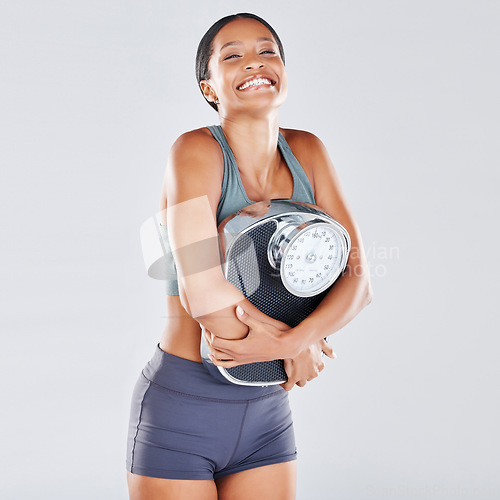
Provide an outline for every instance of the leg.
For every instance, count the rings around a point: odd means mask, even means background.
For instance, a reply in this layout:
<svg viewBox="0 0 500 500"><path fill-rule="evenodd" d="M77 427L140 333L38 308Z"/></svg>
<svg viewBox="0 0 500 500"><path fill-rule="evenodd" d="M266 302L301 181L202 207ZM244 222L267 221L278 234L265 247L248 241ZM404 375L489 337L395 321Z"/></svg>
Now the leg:
<svg viewBox="0 0 500 500"><path fill-rule="evenodd" d="M196 415L203 412L209 415L206 401L158 386L142 376L137 383L134 391L129 428L126 467L128 472L127 477L130 500L217 500L217 492L213 477L214 464L210 458L210 453L216 444L217 437L211 437Z"/></svg>
<svg viewBox="0 0 500 500"><path fill-rule="evenodd" d="M127 477L130 500L217 500L217 490L214 481L208 480L177 480L156 478L143 476L127 472Z"/></svg>
<svg viewBox="0 0 500 500"><path fill-rule="evenodd" d="M218 496L218 500L253 500L257 499L262 500L295 500L296 496L296 460L280 463L249 469L236 473L221 477L215 480L217 486Z"/></svg>

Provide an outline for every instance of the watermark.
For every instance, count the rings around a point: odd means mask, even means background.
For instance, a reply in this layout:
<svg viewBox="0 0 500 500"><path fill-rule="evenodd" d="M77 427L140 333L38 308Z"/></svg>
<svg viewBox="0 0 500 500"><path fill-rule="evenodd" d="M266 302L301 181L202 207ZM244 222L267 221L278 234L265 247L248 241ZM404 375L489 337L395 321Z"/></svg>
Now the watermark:
<svg viewBox="0 0 500 500"><path fill-rule="evenodd" d="M219 238L215 230L215 224L207 197L203 196L161 211L148 219L141 227L141 239L145 263L150 277L162 280L176 280L178 274L188 276L206 271L213 268L227 266L226 258L219 250ZM391 262L400 260L400 246L381 244L374 241L363 249L354 246L350 249L348 265L343 274L352 275L359 277L368 272L371 278L382 278L388 275ZM239 251L233 253L231 258L237 260L251 256L257 257L252 238L239 245ZM178 221L174 229L176 248L172 248L168 233L167 218L171 220L174 215ZM176 269L174 262L182 264Z"/></svg>
<svg viewBox="0 0 500 500"><path fill-rule="evenodd" d="M366 257L368 264L369 273L371 278L382 278L387 276L389 267L391 261L396 261L400 259L400 246L391 246L375 243L377 242L372 242L369 246L365 248Z"/></svg>
<svg viewBox="0 0 500 500"><path fill-rule="evenodd" d="M346 262L339 257L345 251L339 241L337 245L333 241L326 243L332 236L328 235L320 245L316 240L327 233L319 231L310 234L310 242L303 243L308 255L298 252L293 256L280 241L270 250L270 243L262 245L262 236L258 236L259 245L247 234L229 234L226 227L224 239L219 236L213 208L205 195L172 206L157 213L141 225L141 239L144 259L149 276L156 279L182 283L184 289L201 290L207 282L217 283L224 271L233 270L243 270L250 276L245 285L245 295L249 296L260 287L263 274L275 278L281 277L282 266L277 256L281 252L288 259L302 259L291 262L283 261L284 265L299 273L302 285L307 281L320 282L330 276L353 276L360 277L368 275L372 278L382 278L388 275L391 264L400 259L400 247L373 242L364 248L356 246L350 248L346 268L339 274ZM265 215L271 204L261 202L241 210L238 214L257 219ZM202 312L217 310L224 304L214 303L214 298L208 295L200 302L206 302ZM238 241L232 247L230 253L225 252L226 241ZM224 306L230 306L238 297L231 293ZM280 232L283 241L288 241ZM324 247L326 253L319 249Z"/></svg>

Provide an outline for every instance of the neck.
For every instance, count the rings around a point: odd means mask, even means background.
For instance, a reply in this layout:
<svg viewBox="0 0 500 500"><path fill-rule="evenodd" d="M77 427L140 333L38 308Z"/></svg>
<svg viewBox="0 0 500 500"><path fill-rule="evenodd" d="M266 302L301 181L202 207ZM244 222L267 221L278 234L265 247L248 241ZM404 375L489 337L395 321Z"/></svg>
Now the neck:
<svg viewBox="0 0 500 500"><path fill-rule="evenodd" d="M265 185L272 174L278 167L280 160L280 154L278 150L279 122L279 111L276 111L265 116L238 116L238 118L220 116L221 125L228 143L235 157L239 170L243 175L255 177L261 184Z"/></svg>

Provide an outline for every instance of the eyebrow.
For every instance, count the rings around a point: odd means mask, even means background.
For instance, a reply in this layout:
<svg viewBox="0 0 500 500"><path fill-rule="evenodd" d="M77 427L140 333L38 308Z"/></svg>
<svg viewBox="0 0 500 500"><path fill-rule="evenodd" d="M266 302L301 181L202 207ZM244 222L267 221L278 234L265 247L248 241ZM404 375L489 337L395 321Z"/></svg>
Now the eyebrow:
<svg viewBox="0 0 500 500"><path fill-rule="evenodd" d="M232 41L223 45L220 50L221 52L225 47L229 46L240 45L243 43L240 41ZM267 37L257 38L257 42L268 41L274 43L276 42L272 39Z"/></svg>

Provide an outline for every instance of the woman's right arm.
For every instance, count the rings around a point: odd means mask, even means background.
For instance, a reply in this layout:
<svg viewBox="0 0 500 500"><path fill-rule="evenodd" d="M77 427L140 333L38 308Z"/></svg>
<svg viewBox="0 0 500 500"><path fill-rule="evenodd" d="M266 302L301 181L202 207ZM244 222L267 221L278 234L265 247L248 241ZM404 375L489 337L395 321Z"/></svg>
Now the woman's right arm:
<svg viewBox="0 0 500 500"><path fill-rule="evenodd" d="M243 338L248 332L248 327L237 318L235 311L237 304L244 305L246 310L253 310L256 315L282 329L287 329L286 325L270 318L257 310L243 295L238 289L224 278L219 253L216 217L217 206L220 198L224 164L222 153L218 145L212 138L202 131L197 130L184 134L178 138L172 147L168 159L164 184L167 203L167 230L177 269L181 302L186 311L204 327L219 337L230 339Z"/></svg>

